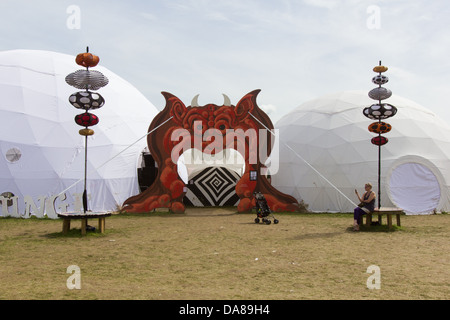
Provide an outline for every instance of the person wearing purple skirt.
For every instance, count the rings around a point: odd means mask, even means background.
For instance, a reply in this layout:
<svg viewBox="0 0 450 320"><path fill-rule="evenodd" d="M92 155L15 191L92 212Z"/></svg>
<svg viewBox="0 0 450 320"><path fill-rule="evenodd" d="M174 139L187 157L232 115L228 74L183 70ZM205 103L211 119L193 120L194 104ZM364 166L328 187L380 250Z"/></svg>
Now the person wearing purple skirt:
<svg viewBox="0 0 450 320"><path fill-rule="evenodd" d="M354 219L353 230L358 231L359 231L359 225L361 224L362 216L363 215L367 213L373 212L375 208L375 200L376 196L375 192L372 191L372 186L370 183L366 183L365 186L365 192L362 198L360 196L357 190L355 188L355 193L357 196L360 202L359 206L354 209Z"/></svg>

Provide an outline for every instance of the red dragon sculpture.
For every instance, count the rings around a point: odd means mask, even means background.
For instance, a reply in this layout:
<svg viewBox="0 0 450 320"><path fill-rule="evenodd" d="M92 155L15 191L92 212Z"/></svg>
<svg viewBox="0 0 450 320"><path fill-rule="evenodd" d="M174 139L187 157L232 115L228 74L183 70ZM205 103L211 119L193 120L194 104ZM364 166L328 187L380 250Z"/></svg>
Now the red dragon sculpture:
<svg viewBox="0 0 450 320"><path fill-rule="evenodd" d="M273 143L270 133L266 145L261 145L259 137L259 130L273 130L273 125L269 117L257 105L256 98L260 90L255 90L245 95L236 106L232 106L226 95L224 105L220 106L212 104L198 106L196 95L190 107L186 107L180 99L170 93L162 92L166 100L166 106L153 120L149 128L149 132L160 126L157 130L148 135L147 141L150 152L158 165L158 175L154 183L141 194L131 197L124 202L123 211L130 212L149 212L156 208L169 208L171 212L180 213L186 211L183 202L185 184L178 175L176 161L185 147L199 149L203 152L213 154L219 149L235 149L242 154L245 160L245 171L235 188L236 192L240 199L238 206L238 212L249 212L255 206L254 191L261 192L265 197L271 209L276 212L285 211L294 211L298 209L298 203L296 199L279 191L271 186L265 175L259 174L264 166L258 158L252 161L252 155L258 154L258 148L265 148L270 155ZM256 171L259 175L256 181L250 178L250 171ZM257 135L255 141L242 132L253 132ZM226 135L230 133L230 129L234 134L233 139L225 139ZM214 140L207 135L212 130L216 133ZM245 156L239 147L245 145ZM221 133L220 140L217 133Z"/></svg>

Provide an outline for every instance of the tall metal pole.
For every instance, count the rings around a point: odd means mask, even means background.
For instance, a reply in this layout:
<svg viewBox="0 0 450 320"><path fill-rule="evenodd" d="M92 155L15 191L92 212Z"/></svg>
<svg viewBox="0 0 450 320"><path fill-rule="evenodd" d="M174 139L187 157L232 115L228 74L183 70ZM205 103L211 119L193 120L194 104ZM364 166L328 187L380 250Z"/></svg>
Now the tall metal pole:
<svg viewBox="0 0 450 320"><path fill-rule="evenodd" d="M95 67L99 61L99 57L89 53L89 45L86 48L86 53L80 53L75 60L78 65L86 67L86 70L80 70L70 74L65 79L68 84L78 89L84 89L86 92L76 92L69 97L69 100L72 105L78 109L84 109L85 113L77 115L75 118L75 123L85 128L79 131L80 135L85 136L84 182L84 188L82 197L83 209L85 215L88 210L87 181L87 170L88 141L88 137L94 134L93 130L88 129L89 126L97 125L98 121L98 117L88 112L91 109L97 109L103 106L104 100L100 94L96 94L94 98L89 90L96 90L107 85L109 80L101 73L97 71L97 76L91 78L89 70L90 67Z"/></svg>
<svg viewBox="0 0 450 320"><path fill-rule="evenodd" d="M390 97L392 93L389 89L385 89L381 86L388 82L388 78L381 74L389 69L382 65L382 61L380 59L379 65L373 68L374 72L378 73L377 77L372 78L372 82L378 85L378 88L372 89L369 93L369 97L379 102L364 109L363 114L367 117L374 120L378 118L378 122L372 123L369 127L369 131L377 133L379 137L374 137L371 141L373 145L378 145L378 208L381 208L381 147L388 142L388 139L383 137L382 134L389 132L392 127L388 124L380 121L393 116L397 113L397 108L389 104L382 103L382 101Z"/></svg>
<svg viewBox="0 0 450 320"><path fill-rule="evenodd" d="M378 146L378 207L380 210L381 206L381 131L379 134L379 142L380 142ZM381 107L381 99L379 99L379 104ZM382 64L382 63L380 60L379 63L380 67ZM379 119L379 123L381 123L381 119ZM379 88L381 88L381 84L380 83ZM379 73L380 75L382 74L380 73Z"/></svg>
<svg viewBox="0 0 450 320"><path fill-rule="evenodd" d="M87 195L87 148L88 138L89 137L85 136L85 161L84 180L84 184L83 201L83 205L84 213L88 212L87 211L88 204Z"/></svg>
<svg viewBox="0 0 450 320"><path fill-rule="evenodd" d="M381 145L379 145L378 148L378 208L381 208ZM381 134L379 134L379 141L381 141Z"/></svg>
<svg viewBox="0 0 450 320"><path fill-rule="evenodd" d="M86 214L88 206L87 191L87 151L88 137L86 134L85 139L85 159L84 182L83 201L83 205L84 213ZM89 48L87 45L86 50L87 54L89 52ZM86 92L88 92L88 87L86 84ZM86 70L89 70L89 67L86 67Z"/></svg>

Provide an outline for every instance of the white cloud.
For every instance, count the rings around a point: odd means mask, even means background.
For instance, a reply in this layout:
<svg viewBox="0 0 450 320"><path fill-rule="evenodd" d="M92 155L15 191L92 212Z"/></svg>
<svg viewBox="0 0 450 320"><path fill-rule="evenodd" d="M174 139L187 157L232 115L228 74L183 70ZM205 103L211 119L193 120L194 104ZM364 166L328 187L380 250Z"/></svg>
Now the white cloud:
<svg viewBox="0 0 450 320"><path fill-rule="evenodd" d="M307 5L308 5L321 8L332 9L336 8L339 4L338 1L334 0L303 0L303 2Z"/></svg>
<svg viewBox="0 0 450 320"><path fill-rule="evenodd" d="M264 112L270 116L271 114L276 113L278 109L275 105L269 104L263 104L265 105L260 105L260 107Z"/></svg>
<svg viewBox="0 0 450 320"><path fill-rule="evenodd" d="M151 21L156 20L157 20L157 18L154 14L146 12L140 12L139 15L146 19Z"/></svg>

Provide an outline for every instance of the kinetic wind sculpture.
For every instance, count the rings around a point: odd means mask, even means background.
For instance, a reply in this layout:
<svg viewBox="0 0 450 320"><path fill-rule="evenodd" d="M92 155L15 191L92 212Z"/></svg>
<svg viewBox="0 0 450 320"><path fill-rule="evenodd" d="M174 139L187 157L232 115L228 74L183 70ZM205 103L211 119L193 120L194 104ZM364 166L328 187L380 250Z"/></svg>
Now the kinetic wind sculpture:
<svg viewBox="0 0 450 320"><path fill-rule="evenodd" d="M371 90L368 94L370 98L378 101L379 102L363 109L363 114L370 119L379 121L371 124L368 128L369 131L378 134L378 136L371 138L371 143L378 146L378 208L381 208L381 177L381 146L382 146L388 143L388 139L381 135L390 132L392 128L392 126L386 122L380 121L393 116L397 113L397 107L387 103L382 103L382 100L388 99L392 94L391 90L390 90L381 86L388 82L389 78L381 73L383 73L389 69L382 65L380 61L378 66L374 67L373 71L379 74L372 78L372 82L378 85L378 87Z"/></svg>
<svg viewBox="0 0 450 320"><path fill-rule="evenodd" d="M76 60L77 64L86 68L75 72L68 75L65 79L68 84L78 89L82 89L85 91L80 91L72 94L69 98L69 101L75 108L85 110L85 112L76 116L74 121L85 129L79 130L79 134L85 137L85 160L84 181L83 204L84 213L86 213L88 207L87 194L87 152L88 136L94 135L94 130L88 128L99 123L99 117L87 111L101 108L105 102L103 97L98 93L89 91L92 90L97 90L107 85L109 81L101 72L89 70L89 68L94 67L99 63L99 57L90 53L89 52L89 47L87 47L86 53L81 53L77 55Z"/></svg>

